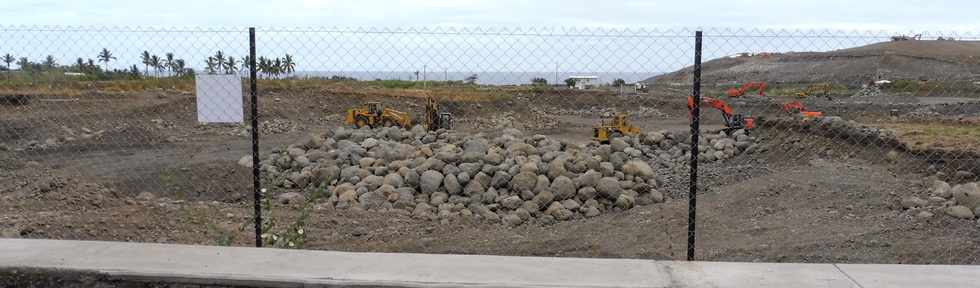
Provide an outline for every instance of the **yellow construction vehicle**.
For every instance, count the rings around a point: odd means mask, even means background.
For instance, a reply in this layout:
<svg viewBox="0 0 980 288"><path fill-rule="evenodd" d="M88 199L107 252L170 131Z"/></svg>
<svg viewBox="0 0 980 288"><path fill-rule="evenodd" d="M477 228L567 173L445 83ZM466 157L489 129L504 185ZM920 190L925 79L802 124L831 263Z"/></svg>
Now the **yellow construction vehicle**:
<svg viewBox="0 0 980 288"><path fill-rule="evenodd" d="M594 139L600 143L609 143L610 139L625 136L634 136L640 134L640 129L637 127L632 125L627 119L628 115L624 113L618 113L612 117L611 121L600 120L600 125L593 128Z"/></svg>
<svg viewBox="0 0 980 288"><path fill-rule="evenodd" d="M795 94L797 98L806 98L810 96L818 96L829 97L832 88L831 84L825 83L819 84L812 84L807 86L805 90L800 91Z"/></svg>
<svg viewBox="0 0 980 288"><path fill-rule="evenodd" d="M428 130L433 131L441 129L452 129L453 125L453 115L448 112L441 111L439 103L432 95L426 95L426 107L425 122Z"/></svg>
<svg viewBox="0 0 980 288"><path fill-rule="evenodd" d="M359 107L348 109L345 121L346 125L352 125L358 128L365 127L385 127L398 126L406 129L410 129L412 125L411 117L406 113L391 108L385 107L380 102L369 102Z"/></svg>

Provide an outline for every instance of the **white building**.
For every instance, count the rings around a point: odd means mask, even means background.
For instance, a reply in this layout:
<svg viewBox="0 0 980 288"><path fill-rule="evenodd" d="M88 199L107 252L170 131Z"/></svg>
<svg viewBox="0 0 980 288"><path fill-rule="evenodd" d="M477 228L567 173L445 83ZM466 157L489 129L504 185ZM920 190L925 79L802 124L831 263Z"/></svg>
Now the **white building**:
<svg viewBox="0 0 980 288"><path fill-rule="evenodd" d="M570 76L569 78L574 80L575 85L573 87L576 89L583 90L593 88L599 84L599 76Z"/></svg>

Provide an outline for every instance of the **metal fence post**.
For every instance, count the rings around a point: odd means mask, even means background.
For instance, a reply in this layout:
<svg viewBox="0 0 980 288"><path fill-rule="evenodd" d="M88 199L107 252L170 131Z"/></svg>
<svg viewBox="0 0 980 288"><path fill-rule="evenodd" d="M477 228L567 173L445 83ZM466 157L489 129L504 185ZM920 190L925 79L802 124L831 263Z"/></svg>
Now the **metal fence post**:
<svg viewBox="0 0 980 288"><path fill-rule="evenodd" d="M249 72L251 108L251 138L253 185L254 210L255 230L255 243L256 247L262 247L262 241L261 237L262 233L261 200L262 196L260 180L259 134L258 124L257 93L257 76L255 58L256 60L256 44L255 27L249 27L249 52L250 58L247 64L249 68Z"/></svg>
<svg viewBox="0 0 980 288"><path fill-rule="evenodd" d="M693 100L693 106L691 110L691 140L690 151L691 155L690 162L690 183L688 214L687 261L693 261L695 256L696 232L697 182L698 177L699 135L700 130L699 125L700 118L701 86L701 77L702 37L702 31L696 31L695 36L695 54L694 63L692 96Z"/></svg>

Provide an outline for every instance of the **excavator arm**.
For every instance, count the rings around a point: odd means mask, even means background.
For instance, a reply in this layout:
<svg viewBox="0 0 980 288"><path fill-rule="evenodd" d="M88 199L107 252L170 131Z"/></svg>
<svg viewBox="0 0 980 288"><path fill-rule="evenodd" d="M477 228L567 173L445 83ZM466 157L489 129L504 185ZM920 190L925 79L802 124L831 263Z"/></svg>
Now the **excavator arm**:
<svg viewBox="0 0 980 288"><path fill-rule="evenodd" d="M736 130L743 129L750 129L754 128L754 118L734 113L734 109L724 101L709 97L702 97L701 102L722 112L723 119L726 126L725 133L730 133ZM693 96L688 96L688 104L689 112L693 110L694 106L694 100Z"/></svg>

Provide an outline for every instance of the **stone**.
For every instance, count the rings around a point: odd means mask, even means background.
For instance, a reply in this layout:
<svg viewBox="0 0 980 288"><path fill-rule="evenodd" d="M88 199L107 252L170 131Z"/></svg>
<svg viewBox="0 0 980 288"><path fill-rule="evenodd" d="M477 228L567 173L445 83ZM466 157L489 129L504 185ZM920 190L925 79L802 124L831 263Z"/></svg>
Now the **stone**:
<svg viewBox="0 0 980 288"><path fill-rule="evenodd" d="M541 192L540 192L531 200L535 202L539 205L540 208L546 205L547 205L553 201L554 201L555 197L552 192L546 190Z"/></svg>
<svg viewBox="0 0 980 288"><path fill-rule="evenodd" d="M581 206L579 202L573 199L567 199L561 202L562 206L566 209L574 211L579 209Z"/></svg>
<svg viewBox="0 0 980 288"><path fill-rule="evenodd" d="M477 162L483 160L486 155L488 151L488 143L486 139L480 138L475 138L469 140L464 143L463 148L463 154L461 158L463 162Z"/></svg>
<svg viewBox="0 0 980 288"><path fill-rule="evenodd" d="M522 221L526 221L530 219L532 215L530 211L522 207L515 210L512 214L518 216Z"/></svg>
<svg viewBox="0 0 980 288"><path fill-rule="evenodd" d="M156 198L154 194L154 193L146 191L139 193L135 198L138 200L144 201L148 201L152 200Z"/></svg>
<svg viewBox="0 0 980 288"><path fill-rule="evenodd" d="M510 185L510 189L517 191L533 191L538 179L537 175L527 172L521 172L511 178Z"/></svg>
<svg viewBox="0 0 980 288"><path fill-rule="evenodd" d="M516 196L510 196L505 198L500 201L500 204L504 207L510 209L515 209L519 208L523 205L524 201L518 196L514 195Z"/></svg>
<svg viewBox="0 0 980 288"><path fill-rule="evenodd" d="M397 173L390 173L384 177L383 180L383 184L388 185L390 185L394 187L400 187L404 186L404 181L401 175Z"/></svg>
<svg viewBox="0 0 980 288"><path fill-rule="evenodd" d="M591 170L591 169L581 174L577 177L575 182L578 187L594 187L602 177L601 173L595 170Z"/></svg>
<svg viewBox="0 0 980 288"><path fill-rule="evenodd" d="M620 184L618 179L613 177L605 177L600 179L596 186L596 189L599 194L600 195L608 199L617 199L622 191Z"/></svg>
<svg viewBox="0 0 980 288"><path fill-rule="evenodd" d="M384 184L384 177L379 176L375 175L370 175L366 177L361 181L368 187L369 190L375 190L377 189Z"/></svg>
<svg viewBox="0 0 980 288"><path fill-rule="evenodd" d="M616 198L615 206L623 210L628 210L632 208L634 206L635 202L634 198L628 195L622 194Z"/></svg>
<svg viewBox="0 0 980 288"><path fill-rule="evenodd" d="M305 202L305 196L297 192L286 192L288 193L283 193L276 196L276 201L283 205L301 203Z"/></svg>
<svg viewBox="0 0 980 288"><path fill-rule="evenodd" d="M449 174L444 177L443 184L448 194L453 195L457 195L462 192L463 188L458 181L455 175Z"/></svg>
<svg viewBox="0 0 980 288"><path fill-rule="evenodd" d="M577 191L576 198L582 201L584 201L595 198L598 192L597 191L594 187L582 187Z"/></svg>
<svg viewBox="0 0 980 288"><path fill-rule="evenodd" d="M608 162L601 162L599 171L602 175L604 177L610 177L614 175L615 171L615 167L612 163Z"/></svg>
<svg viewBox="0 0 980 288"><path fill-rule="evenodd" d="M948 199L948 198L952 197L952 191L951 193L952 187L947 182L938 180L934 180L931 190L931 195L933 196L940 197Z"/></svg>
<svg viewBox="0 0 980 288"><path fill-rule="evenodd" d="M382 205L388 202L387 193L394 193L394 189L391 185L386 185L385 188L379 188L375 190L362 194L358 197L358 201L362 208L366 210L370 210L379 209L383 207Z"/></svg>
<svg viewBox="0 0 980 288"><path fill-rule="evenodd" d="M597 207L591 206L590 206L586 208L585 207L583 215L586 217L590 218L595 217L600 215L600 211Z"/></svg>
<svg viewBox="0 0 980 288"><path fill-rule="evenodd" d="M251 155L247 155L240 158L240 160L238 162L239 165L248 168L252 168L253 166L253 160Z"/></svg>
<svg viewBox="0 0 980 288"><path fill-rule="evenodd" d="M965 206L959 205L951 206L944 209L944 213L955 218L962 219L973 219L975 216L971 209Z"/></svg>
<svg viewBox="0 0 980 288"><path fill-rule="evenodd" d="M557 176L550 186L551 191L555 194L556 199L561 200L569 199L575 197L577 191L576 186L572 180L567 177L563 176Z"/></svg>
<svg viewBox="0 0 980 288"><path fill-rule="evenodd" d="M422 193L429 194L438 191L443 181L444 177L442 173L434 170L427 170L423 172L420 178L420 188Z"/></svg>
<svg viewBox="0 0 980 288"><path fill-rule="evenodd" d="M903 208L907 209L926 206L930 203L926 200L918 197L913 196L911 197L906 197L901 200L900 203Z"/></svg>
<svg viewBox="0 0 980 288"><path fill-rule="evenodd" d="M978 183L974 182L972 183L962 184L952 187L951 192L953 198L957 204L962 205L968 207L975 207L980 206L980 187L978 187Z"/></svg>
<svg viewBox="0 0 980 288"><path fill-rule="evenodd" d="M538 204L538 202L531 200L527 201L525 201L520 209L523 209L530 212L536 212L540 211L541 205Z"/></svg>
<svg viewBox="0 0 980 288"><path fill-rule="evenodd" d="M631 175L641 177L645 179L651 178L655 176L655 171L645 162L636 160L632 160L627 162L622 167L622 171L627 175Z"/></svg>
<svg viewBox="0 0 980 288"><path fill-rule="evenodd" d="M510 227L513 227L521 225L524 221L520 216L513 214L509 214L501 218L502 223Z"/></svg>
<svg viewBox="0 0 980 288"><path fill-rule="evenodd" d="M934 216L934 213L933 213L929 211L921 211L915 215L918 218L930 218Z"/></svg>
<svg viewBox="0 0 980 288"><path fill-rule="evenodd" d="M629 146L627 142L621 138L612 138L614 139L610 139L609 144L613 152L621 152L625 150Z"/></svg>
<svg viewBox="0 0 980 288"><path fill-rule="evenodd" d="M511 177L507 172L501 171L497 171L494 175L491 181L491 187L498 188L502 188L507 186L511 179Z"/></svg>
<svg viewBox="0 0 980 288"><path fill-rule="evenodd" d="M446 203L448 200L449 196L447 193L443 192L435 192L433 193L432 193L429 199L429 203L433 205L440 205Z"/></svg>
<svg viewBox="0 0 980 288"><path fill-rule="evenodd" d="M485 192L486 191L484 187L480 182L481 181L469 181L465 187L463 191L463 194L467 196L472 196L479 195Z"/></svg>

